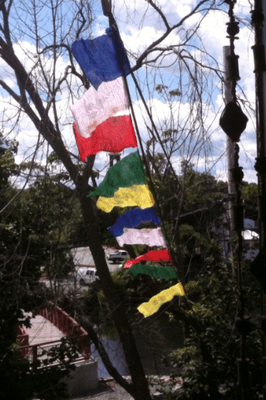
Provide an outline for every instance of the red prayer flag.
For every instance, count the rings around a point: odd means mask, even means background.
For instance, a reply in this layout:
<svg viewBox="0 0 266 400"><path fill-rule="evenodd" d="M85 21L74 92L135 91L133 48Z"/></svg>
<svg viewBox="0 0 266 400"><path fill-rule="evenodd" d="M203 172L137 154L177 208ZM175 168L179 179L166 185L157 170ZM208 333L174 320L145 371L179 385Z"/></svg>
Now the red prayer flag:
<svg viewBox="0 0 266 400"><path fill-rule="evenodd" d="M128 147L137 147L137 143L131 117L127 115L123 115L125 116L110 117L97 127L92 133L90 137L85 138L79 134L75 123L74 122L73 127L80 156L80 159L85 162L86 157L96 154L101 151L112 152L117 153Z"/></svg>
<svg viewBox="0 0 266 400"><path fill-rule="evenodd" d="M140 263L142 261L149 261L158 262L162 261L167 262L172 262L169 252L167 249L163 249L165 250L152 250L147 253L144 255L142 255L134 259L131 259L126 262L124 266L124 268L130 268L133 266L132 265Z"/></svg>

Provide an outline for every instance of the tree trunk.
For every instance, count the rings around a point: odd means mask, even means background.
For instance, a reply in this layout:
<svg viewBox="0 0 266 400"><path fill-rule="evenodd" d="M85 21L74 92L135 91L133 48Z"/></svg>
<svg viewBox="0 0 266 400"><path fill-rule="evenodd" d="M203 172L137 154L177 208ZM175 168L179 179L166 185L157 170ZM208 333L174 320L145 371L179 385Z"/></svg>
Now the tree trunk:
<svg viewBox="0 0 266 400"><path fill-rule="evenodd" d="M134 396L135 400L151 400L148 384L142 364L139 355L130 325L121 302L115 290L106 260L104 251L102 247L102 242L100 237L97 219L94 213L91 199L87 197L88 191L88 187L82 187L85 185L77 185L77 192L81 205L83 215L85 232L88 242L103 289L107 301L110 307L111 313L120 337L125 356L132 380Z"/></svg>

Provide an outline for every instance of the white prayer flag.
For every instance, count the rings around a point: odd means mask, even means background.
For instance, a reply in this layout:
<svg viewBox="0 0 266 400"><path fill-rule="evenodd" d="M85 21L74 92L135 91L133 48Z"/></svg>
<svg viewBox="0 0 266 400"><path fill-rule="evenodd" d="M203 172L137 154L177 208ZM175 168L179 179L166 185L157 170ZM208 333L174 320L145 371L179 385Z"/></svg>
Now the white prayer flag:
<svg viewBox="0 0 266 400"><path fill-rule="evenodd" d="M138 244L147 245L151 247L154 246L160 246L165 248L167 246L166 245L162 232L160 228L152 229L142 229L138 230L138 229L125 228L124 231L123 235L116 237L117 241L121 247L125 244Z"/></svg>
<svg viewBox="0 0 266 400"><path fill-rule="evenodd" d="M115 115L117 112L128 109L129 105L125 87L122 76L116 79L116 80L108 82L103 82L96 91L93 86L87 91L83 97L70 107L77 127L80 135L86 138L90 137L95 128L110 117Z"/></svg>

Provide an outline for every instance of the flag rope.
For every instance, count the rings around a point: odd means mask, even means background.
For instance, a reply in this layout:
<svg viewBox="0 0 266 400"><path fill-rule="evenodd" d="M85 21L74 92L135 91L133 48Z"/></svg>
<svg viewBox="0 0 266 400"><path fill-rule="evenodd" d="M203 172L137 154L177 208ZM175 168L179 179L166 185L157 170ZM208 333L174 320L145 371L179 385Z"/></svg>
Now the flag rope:
<svg viewBox="0 0 266 400"><path fill-rule="evenodd" d="M127 80L125 76L123 76L124 84L125 82L125 87L128 98L129 105L132 115L137 136L147 173L150 183L152 189L152 193L154 197L155 205L161 220L163 232L168 249L174 262L173 265L177 273L178 280L184 284L184 280L183 273L180 278L180 269L177 268L177 258L175 254L172 250L170 245L170 241L166 231L162 217L162 214L158 198L154 186L147 160L143 146L142 141L137 122L135 114L129 89ZM119 30L114 17L111 10L109 10L109 15L111 15L114 22L111 26L116 30L122 43ZM133 76L134 82L136 82L136 79L132 71L130 76ZM166 155L169 164L171 165L170 161ZM160 138L159 139L160 143L162 144ZM164 147L162 146L163 149L165 151ZM152 121L152 122L154 126L154 122ZM172 170L174 168L171 166ZM110 17L109 20L110 22ZM158 136L159 138L159 133ZM175 172L174 173L176 176Z"/></svg>

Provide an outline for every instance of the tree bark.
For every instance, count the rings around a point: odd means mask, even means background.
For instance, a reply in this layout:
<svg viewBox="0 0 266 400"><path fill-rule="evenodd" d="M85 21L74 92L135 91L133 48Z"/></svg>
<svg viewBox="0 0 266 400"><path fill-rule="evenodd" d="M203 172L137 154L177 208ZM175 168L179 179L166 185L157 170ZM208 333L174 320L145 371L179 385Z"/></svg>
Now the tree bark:
<svg viewBox="0 0 266 400"><path fill-rule="evenodd" d="M88 323L83 321L82 325L88 333L90 338L94 344L104 364L106 369L110 375L111 376L115 379L118 384L122 387L130 394L134 397L135 393L133 385L129 383L121 376L117 370L113 365L101 341L94 330L92 326Z"/></svg>
<svg viewBox="0 0 266 400"><path fill-rule="evenodd" d="M103 291L110 308L114 322L118 331L130 374L132 379L132 394L135 400L151 400L148 384L142 364L139 355L131 328L121 301L115 290L106 260L103 248L96 217L93 209L92 200L86 196L89 192L88 188L82 184L77 184L77 194L81 204L84 223L85 224L84 228L90 250L93 257L98 274L102 285Z"/></svg>

